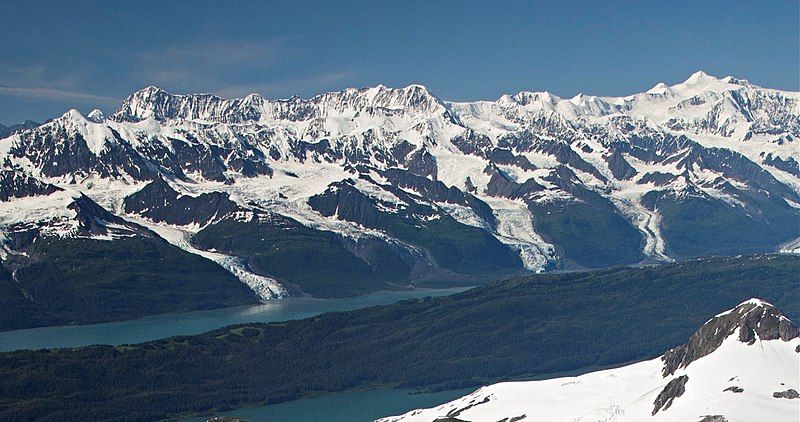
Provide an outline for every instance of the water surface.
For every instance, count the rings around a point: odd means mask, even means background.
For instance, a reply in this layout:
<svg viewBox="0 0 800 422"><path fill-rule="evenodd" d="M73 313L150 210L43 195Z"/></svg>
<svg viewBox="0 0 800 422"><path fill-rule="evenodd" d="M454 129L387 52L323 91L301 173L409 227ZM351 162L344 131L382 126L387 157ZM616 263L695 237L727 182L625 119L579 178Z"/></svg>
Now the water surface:
<svg viewBox="0 0 800 422"><path fill-rule="evenodd" d="M96 344L113 345L136 343L174 336L198 334L229 325L252 322L274 322L305 318L331 311L343 311L393 303L406 299L453 294L468 288L454 288L452 289L421 289L405 291L387 291L358 297L334 299L290 298L270 301L266 304L173 314L165 314L150 316L138 319L88 325L60 326L46 327L0 332L0 351L52 348L77 347Z"/></svg>
<svg viewBox="0 0 800 422"><path fill-rule="evenodd" d="M391 390L377 390L354 392L336 393L313 398L296 400L272 405L237 409L232 411L220 413L213 416L235 416L251 422L371 422L381 417L401 414L414 409L433 407L453 400L470 393L476 389L466 389L429 393L412 393L406 390L393 389ZM184 419L185 422L195 422L206 421L210 416Z"/></svg>

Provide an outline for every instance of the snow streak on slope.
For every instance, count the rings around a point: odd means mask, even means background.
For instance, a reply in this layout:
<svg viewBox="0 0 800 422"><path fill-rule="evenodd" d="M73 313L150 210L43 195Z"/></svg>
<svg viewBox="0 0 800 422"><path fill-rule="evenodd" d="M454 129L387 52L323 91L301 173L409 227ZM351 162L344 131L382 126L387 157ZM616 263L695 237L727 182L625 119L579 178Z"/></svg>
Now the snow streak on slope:
<svg viewBox="0 0 800 422"><path fill-rule="evenodd" d="M183 228L155 224L138 219L134 222L147 227L172 244L188 252L199 255L217 263L230 272L249 287L263 300L273 299L288 296L286 289L279 283L273 279L255 274L250 271L243 259L211 251L200 250L192 246L189 239L193 233Z"/></svg>
<svg viewBox="0 0 800 422"><path fill-rule="evenodd" d="M526 269L536 272L541 272L547 269L550 264L555 258L555 250L554 246L546 242L535 232L532 222L532 216L525 205L515 201L502 199L489 200L485 198L487 202L491 207L498 221L497 230L497 237L502 242L517 250Z"/></svg>
<svg viewBox="0 0 800 422"><path fill-rule="evenodd" d="M800 238L798 238L779 246L778 250L782 253L787 253L800 254Z"/></svg>

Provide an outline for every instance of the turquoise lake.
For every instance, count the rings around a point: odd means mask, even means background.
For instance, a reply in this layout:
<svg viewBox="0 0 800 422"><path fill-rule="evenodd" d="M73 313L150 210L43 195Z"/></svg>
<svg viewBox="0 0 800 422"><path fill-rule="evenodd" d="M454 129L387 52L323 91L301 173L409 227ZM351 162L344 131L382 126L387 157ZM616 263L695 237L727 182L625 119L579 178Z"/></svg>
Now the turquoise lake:
<svg viewBox="0 0 800 422"><path fill-rule="evenodd" d="M165 314L145 317L139 319L88 325L46 327L0 332L0 351L52 348L77 347L95 344L114 345L135 343L180 335L198 334L229 325L252 322L274 322L305 318L332 311L343 311L393 303L408 299L447 295L466 290L467 288L453 289L423 289L403 291L387 291L359 297L335 299L290 298L271 301L265 304L176 314Z"/></svg>
<svg viewBox="0 0 800 422"><path fill-rule="evenodd" d="M313 398L297 400L273 405L239 409L214 415L212 416L235 416L251 422L371 422L380 417L398 415L414 409L436 406L470 393L476 389L462 389L432 393L411 393L406 390L377 390L358 392L336 393ZM184 422L204 422L211 416L197 418L187 418Z"/></svg>

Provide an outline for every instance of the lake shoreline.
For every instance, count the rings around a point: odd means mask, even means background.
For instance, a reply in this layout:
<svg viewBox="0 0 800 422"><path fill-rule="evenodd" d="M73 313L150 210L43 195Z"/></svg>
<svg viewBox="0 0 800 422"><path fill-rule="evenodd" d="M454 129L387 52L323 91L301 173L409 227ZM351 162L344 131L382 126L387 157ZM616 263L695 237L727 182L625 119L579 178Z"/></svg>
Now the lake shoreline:
<svg viewBox="0 0 800 422"><path fill-rule="evenodd" d="M134 319L93 324L38 327L0 332L0 352L9 352L17 350L33 350L80 347L94 345L117 345L137 343L184 335L194 335L231 325L254 322L280 322L311 317L324 313L350 310L390 304L404 300L449 295L469 290L472 286L442 289L417 288L406 290L392 290L346 298L326 299L306 297L286 298L255 305L249 305L188 312L151 315Z"/></svg>

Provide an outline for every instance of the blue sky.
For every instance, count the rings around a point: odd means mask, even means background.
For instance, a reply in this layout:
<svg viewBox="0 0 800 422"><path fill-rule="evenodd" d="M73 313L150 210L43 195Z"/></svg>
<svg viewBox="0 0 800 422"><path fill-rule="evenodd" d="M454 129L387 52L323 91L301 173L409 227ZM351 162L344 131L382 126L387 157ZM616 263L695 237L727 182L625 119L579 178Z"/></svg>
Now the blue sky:
<svg viewBox="0 0 800 422"><path fill-rule="evenodd" d="M10 124L28 118L39 120L60 115L69 109L113 111L124 97L146 85L157 85L175 93L212 92L229 98L257 91L268 98L304 97L352 86L423 84L441 98L449 100L495 99L505 93L546 90L568 98L579 92L600 95L622 95L643 91L662 81L672 85L700 69L717 76L733 75L766 87L800 90L800 1L759 2L635 1L612 2L588 1L475 2L415 1L391 2L217 2L80 2L76 5L0 0L0 123Z"/></svg>

